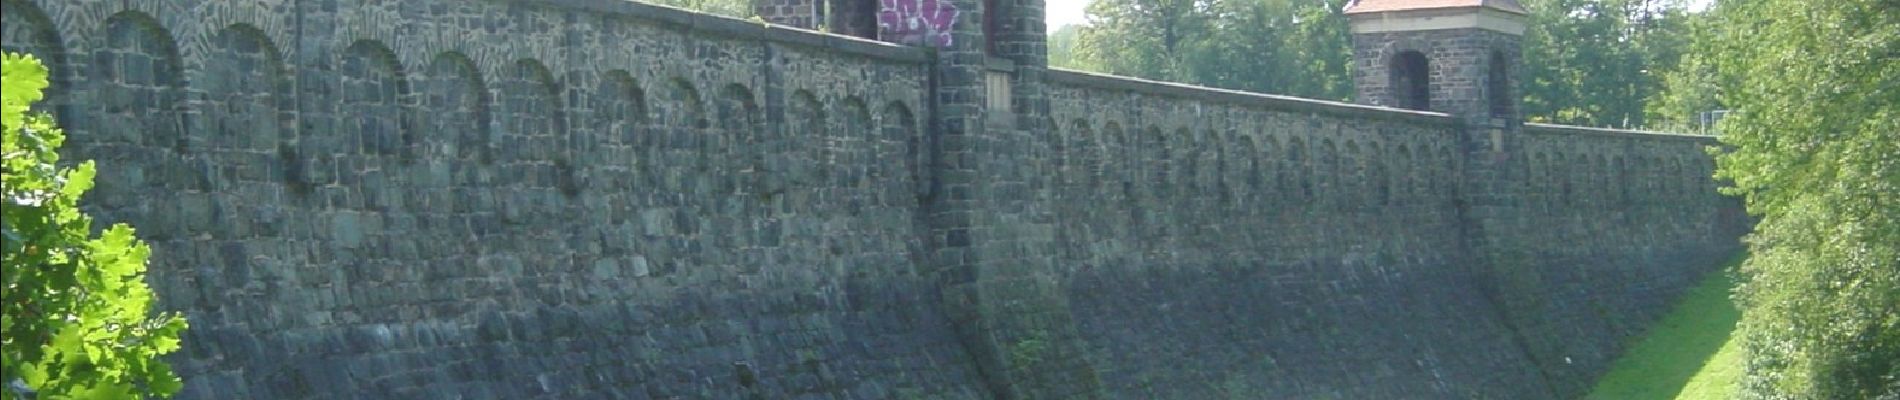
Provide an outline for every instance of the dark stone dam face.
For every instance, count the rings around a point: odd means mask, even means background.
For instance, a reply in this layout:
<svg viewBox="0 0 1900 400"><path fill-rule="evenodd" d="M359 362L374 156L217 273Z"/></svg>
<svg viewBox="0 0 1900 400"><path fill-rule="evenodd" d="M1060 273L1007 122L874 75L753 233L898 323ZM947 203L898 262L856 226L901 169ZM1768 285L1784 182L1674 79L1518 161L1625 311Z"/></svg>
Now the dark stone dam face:
<svg viewBox="0 0 1900 400"><path fill-rule="evenodd" d="M84 207L106 223L129 222L155 248L149 277L164 310L183 311L192 324L173 362L191 399L500 398L867 399L1565 398L1578 396L1673 297L1736 250L1747 220L1710 179L1709 138L1531 124L1488 127L1454 115L1259 95L1049 69L1039 62L1040 22L1016 45L988 51L980 24L959 24L950 47L923 49L698 14L619 0L2 0L5 50L32 53L48 63L55 82L43 109L68 128L67 159L96 159L102 172ZM971 21L980 21L977 0L955 0Z"/></svg>

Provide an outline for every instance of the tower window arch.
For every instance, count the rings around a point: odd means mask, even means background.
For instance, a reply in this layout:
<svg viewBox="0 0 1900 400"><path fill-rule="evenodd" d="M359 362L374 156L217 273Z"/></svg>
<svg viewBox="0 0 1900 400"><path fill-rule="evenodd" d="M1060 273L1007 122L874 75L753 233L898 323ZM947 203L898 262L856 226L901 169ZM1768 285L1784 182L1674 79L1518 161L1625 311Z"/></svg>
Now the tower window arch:
<svg viewBox="0 0 1900 400"><path fill-rule="evenodd" d="M1424 54L1414 49L1397 53L1392 58L1388 69L1390 86L1396 107L1417 110L1430 110L1430 69L1429 62Z"/></svg>
<svg viewBox="0 0 1900 400"><path fill-rule="evenodd" d="M1511 86L1509 64L1508 60L1502 51L1493 50L1490 55L1487 80L1489 108L1492 118L1510 118L1514 113L1514 101Z"/></svg>
<svg viewBox="0 0 1900 400"><path fill-rule="evenodd" d="M820 11L820 18L831 33L874 40L878 39L877 15L880 7L880 2L876 0L819 0L825 6Z"/></svg>
<svg viewBox="0 0 1900 400"><path fill-rule="evenodd" d="M985 53L993 56L1001 53L998 44L1001 40L1002 31L1001 26L1005 17L998 0L983 0L982 29L985 40Z"/></svg>

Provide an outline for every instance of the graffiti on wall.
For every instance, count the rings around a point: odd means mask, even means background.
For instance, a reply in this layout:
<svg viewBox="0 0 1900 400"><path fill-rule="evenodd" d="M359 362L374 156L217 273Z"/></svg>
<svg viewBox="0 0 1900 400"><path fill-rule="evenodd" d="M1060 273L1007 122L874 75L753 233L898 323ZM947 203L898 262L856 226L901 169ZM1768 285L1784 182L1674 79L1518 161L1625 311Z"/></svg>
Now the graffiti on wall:
<svg viewBox="0 0 1900 400"><path fill-rule="evenodd" d="M949 0L880 0L880 9L876 16L878 24L880 40L909 45L937 47L949 47L952 43L952 28L959 14L957 7Z"/></svg>

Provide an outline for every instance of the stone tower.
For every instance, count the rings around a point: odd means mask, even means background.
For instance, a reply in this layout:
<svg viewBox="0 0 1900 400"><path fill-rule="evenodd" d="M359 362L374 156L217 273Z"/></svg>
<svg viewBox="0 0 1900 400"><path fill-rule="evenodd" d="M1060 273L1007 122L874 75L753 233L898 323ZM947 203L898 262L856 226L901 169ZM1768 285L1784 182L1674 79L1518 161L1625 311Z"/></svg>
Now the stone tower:
<svg viewBox="0 0 1900 400"><path fill-rule="evenodd" d="M1487 126L1509 129L1520 123L1515 89L1526 10L1514 0L1359 0L1346 9L1354 39L1355 79L1360 103L1443 112L1458 116L1474 126Z"/></svg>
<svg viewBox="0 0 1900 400"><path fill-rule="evenodd" d="M1052 260L1038 255L1054 246L1053 228L1040 221L1052 220L1022 191L1044 177L1019 163L1056 131L1044 90L1047 60L1044 0L752 0L755 12L766 22L847 35L892 43L935 48L931 69L929 132L922 146L929 155L920 211L929 231L923 244L928 259L923 269L937 284L959 339L971 350L990 390L1005 399L1105 398L1100 379L1089 366L1071 315L1065 311L1063 290L1054 284ZM947 39L936 37L921 42L885 24L879 17L907 19L915 10L938 11L947 6L958 10ZM1015 356L1021 343L1049 343L1033 360Z"/></svg>

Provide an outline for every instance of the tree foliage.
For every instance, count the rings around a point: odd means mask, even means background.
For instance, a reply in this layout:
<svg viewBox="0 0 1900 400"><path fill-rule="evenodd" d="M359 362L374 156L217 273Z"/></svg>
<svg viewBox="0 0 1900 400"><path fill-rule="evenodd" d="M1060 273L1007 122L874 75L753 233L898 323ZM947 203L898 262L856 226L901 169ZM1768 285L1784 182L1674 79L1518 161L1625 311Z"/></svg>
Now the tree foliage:
<svg viewBox="0 0 1900 400"><path fill-rule="evenodd" d="M1070 34L1060 29L1051 40L1051 65L1061 67L1233 89L1325 99L1348 99L1352 95L1351 36L1341 0L1092 0L1087 11L1091 23ZM1662 91L1665 73L1674 68L1689 39L1686 34L1694 17L1682 0L1524 0L1530 13L1524 44L1523 110L1528 120L1592 126L1648 127L1648 101Z"/></svg>
<svg viewBox="0 0 1900 400"><path fill-rule="evenodd" d="M1215 87L1328 99L1346 99L1352 91L1349 70L1350 41L1345 18L1340 11L1344 1L1248 0L1094 0L1086 9L1091 23L1075 32L1072 52L1056 58L1052 49L1051 65L1063 67ZM1069 38L1051 38L1052 46L1060 40L1067 46Z"/></svg>
<svg viewBox="0 0 1900 400"><path fill-rule="evenodd" d="M1646 120L1646 102L1662 90L1664 72L1675 67L1687 43L1690 15L1683 0L1527 0L1522 2L1530 12L1523 44L1524 74L1522 85L1524 115L1531 121L1602 127L1641 128L1651 126Z"/></svg>
<svg viewBox="0 0 1900 400"><path fill-rule="evenodd" d="M1048 55L1048 65L1076 69L1078 61L1075 54L1076 42L1080 34L1081 25L1064 25L1049 33L1047 45Z"/></svg>
<svg viewBox="0 0 1900 400"><path fill-rule="evenodd" d="M1672 132L1710 133L1715 117L1710 113L1725 109L1717 95L1719 88L1735 84L1718 82L1713 58L1712 38L1726 8L1714 8L1702 13L1688 14L1685 28L1688 41L1675 66L1662 72L1660 90L1652 94L1645 107L1645 123L1653 129Z"/></svg>
<svg viewBox="0 0 1900 400"><path fill-rule="evenodd" d="M91 218L77 209L79 198L92 186L95 169L90 161L71 168L56 166L64 136L45 115L29 112L29 104L39 100L47 83L47 70L33 57L9 53L0 58L3 82L0 88L0 154L5 156L0 168L0 254L0 352L0 380L10 388L0 391L0 398L18 398L16 385L24 385L42 398L127 399L147 395L167 396L181 388L181 382L159 357L179 348L178 334L187 326L179 314L148 314L154 295L142 280L150 248L134 237L132 228L119 223L96 234L91 230Z"/></svg>
<svg viewBox="0 0 1900 400"><path fill-rule="evenodd" d="M1743 281L1736 297L1744 312L1740 326L1747 362L1743 396L1755 399L1841 399L1900 398L1900 61L1900 2L1889 0L1757 0L1720 3L1704 59L1711 63L1719 101L1736 111L1721 123L1721 141L1732 149L1718 155L1718 176L1734 182L1726 191L1745 196L1749 211L1760 219L1748 241L1753 255L1739 270Z"/></svg>

